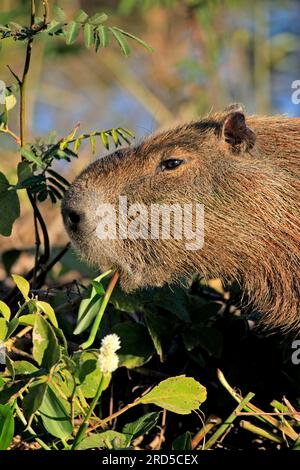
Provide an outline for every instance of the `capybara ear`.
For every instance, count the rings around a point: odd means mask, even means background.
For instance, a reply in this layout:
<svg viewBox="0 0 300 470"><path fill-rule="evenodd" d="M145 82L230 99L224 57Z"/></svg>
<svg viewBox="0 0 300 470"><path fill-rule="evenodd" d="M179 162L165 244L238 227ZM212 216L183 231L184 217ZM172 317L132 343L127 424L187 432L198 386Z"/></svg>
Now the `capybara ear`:
<svg viewBox="0 0 300 470"><path fill-rule="evenodd" d="M233 153L237 154L243 151L248 151L253 148L256 138L255 134L247 125L243 106L239 104L233 104L225 109L225 117L222 124L222 139L225 144L229 149Z"/></svg>

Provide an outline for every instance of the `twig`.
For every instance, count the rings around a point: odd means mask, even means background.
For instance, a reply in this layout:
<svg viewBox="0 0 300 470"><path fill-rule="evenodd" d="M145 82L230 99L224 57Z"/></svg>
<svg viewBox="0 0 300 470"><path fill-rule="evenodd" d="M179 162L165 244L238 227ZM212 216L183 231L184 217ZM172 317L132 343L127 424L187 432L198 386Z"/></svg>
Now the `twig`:
<svg viewBox="0 0 300 470"><path fill-rule="evenodd" d="M222 421L219 417L212 416L210 417L209 417L204 426L198 432L194 437L192 440L192 449L196 449L199 445L200 443L205 437L216 425L220 425Z"/></svg>
<svg viewBox="0 0 300 470"><path fill-rule="evenodd" d="M264 438L266 438L274 442L279 443L283 443L284 441L283 439L266 430L254 425L248 421L242 420L240 423L240 427L260 436Z"/></svg>
<svg viewBox="0 0 300 470"><path fill-rule="evenodd" d="M245 406L255 395L254 393L250 392L249 392L245 398L241 401L237 407L230 415L225 421L222 425L219 426L219 427L213 435L208 441L205 446L205 450L210 449L220 438L228 429L236 418L237 416L237 412L241 411Z"/></svg>

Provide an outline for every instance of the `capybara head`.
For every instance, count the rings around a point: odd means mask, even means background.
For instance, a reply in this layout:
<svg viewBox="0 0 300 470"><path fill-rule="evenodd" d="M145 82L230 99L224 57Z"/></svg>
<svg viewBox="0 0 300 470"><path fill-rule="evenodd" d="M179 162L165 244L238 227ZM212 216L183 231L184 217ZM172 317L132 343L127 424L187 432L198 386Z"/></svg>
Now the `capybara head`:
<svg viewBox="0 0 300 470"><path fill-rule="evenodd" d="M203 119L150 136L137 145L119 150L92 163L75 180L66 194L62 207L65 226L76 248L85 259L101 269L113 268L121 273L121 285L127 291L143 286L169 283L197 273L206 278L219 277L225 280L235 280L242 284L248 299L264 314L263 319L268 326L292 327L298 325L300 318L299 282L300 262L300 119L283 117L246 117L241 105L231 105L222 113L211 114Z"/></svg>

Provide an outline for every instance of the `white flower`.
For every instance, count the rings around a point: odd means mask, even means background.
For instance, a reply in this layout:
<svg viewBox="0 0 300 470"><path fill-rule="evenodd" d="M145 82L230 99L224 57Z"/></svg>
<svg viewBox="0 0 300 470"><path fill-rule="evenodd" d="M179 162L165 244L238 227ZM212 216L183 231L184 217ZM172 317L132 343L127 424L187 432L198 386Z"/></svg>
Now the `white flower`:
<svg viewBox="0 0 300 470"><path fill-rule="evenodd" d="M116 352L119 348L120 350L121 345L119 336L116 334L111 334L107 335L103 338L101 343L101 347L100 351L103 350L111 352Z"/></svg>
<svg viewBox="0 0 300 470"><path fill-rule="evenodd" d="M111 373L118 368L119 360L118 356L116 353L116 351L121 348L120 339L117 334L111 334L106 336L102 339L100 351L98 361L99 367L102 373Z"/></svg>

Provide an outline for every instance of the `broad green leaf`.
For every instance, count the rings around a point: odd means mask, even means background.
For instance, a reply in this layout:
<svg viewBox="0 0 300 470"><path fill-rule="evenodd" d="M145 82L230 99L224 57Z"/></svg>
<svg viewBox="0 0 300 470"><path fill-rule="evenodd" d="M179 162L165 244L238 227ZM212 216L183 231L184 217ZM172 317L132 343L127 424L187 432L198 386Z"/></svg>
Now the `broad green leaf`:
<svg viewBox="0 0 300 470"><path fill-rule="evenodd" d="M84 10L80 9L77 13L76 12L73 18L75 22L83 23L88 19L88 15Z"/></svg>
<svg viewBox="0 0 300 470"><path fill-rule="evenodd" d="M10 444L14 435L14 419L12 410L10 406L11 405L6 404L4 405L0 405L0 450L6 450Z"/></svg>
<svg viewBox="0 0 300 470"><path fill-rule="evenodd" d="M177 437L174 441L172 445L172 449L175 450L192 450L192 444L191 433L188 431L183 434Z"/></svg>
<svg viewBox="0 0 300 470"><path fill-rule="evenodd" d="M55 312L51 305L49 303L42 301L37 301L36 303L36 307L46 314L52 324L53 324L57 329L58 325Z"/></svg>
<svg viewBox="0 0 300 470"><path fill-rule="evenodd" d="M80 32L81 27L80 23L74 22L76 21L72 21L68 24L65 35L66 37L66 44L69 45L73 44L76 40Z"/></svg>
<svg viewBox="0 0 300 470"><path fill-rule="evenodd" d="M60 397L57 392L52 390L51 386L48 386L41 405L39 408L39 412L44 425L47 431L52 435L61 439L67 439L71 434L73 429L70 417L70 406L68 402Z"/></svg>
<svg viewBox="0 0 300 470"><path fill-rule="evenodd" d="M8 323L7 328L7 334L6 339L8 339L14 332L19 325L19 320L18 318L14 318Z"/></svg>
<svg viewBox="0 0 300 470"><path fill-rule="evenodd" d="M2 315L8 322L9 320L11 315L11 311L8 305L4 302L0 300L0 315Z"/></svg>
<svg viewBox="0 0 300 470"><path fill-rule="evenodd" d="M113 27L110 27L109 29L112 33L121 48L122 51L126 57L129 55L130 51L130 49L127 41L123 34L117 29Z"/></svg>
<svg viewBox="0 0 300 470"><path fill-rule="evenodd" d="M48 371L57 363L59 362L61 353L60 352L60 348L52 326L40 315L36 315L36 317L34 325L32 339L33 337L33 356L36 361L43 367Z"/></svg>
<svg viewBox="0 0 300 470"><path fill-rule="evenodd" d="M121 29L117 27L115 27L113 28L122 34L132 39L137 42L148 50L148 51L153 52L153 48L144 41L141 39Z"/></svg>
<svg viewBox="0 0 300 470"><path fill-rule="evenodd" d="M40 407L42 403L48 387L48 385L45 381L41 383L30 385L27 395L23 398L23 408L24 414L28 422L28 425L30 425L33 417L36 412Z"/></svg>
<svg viewBox="0 0 300 470"><path fill-rule="evenodd" d="M185 375L169 378L161 382L148 393L139 399L139 402L145 404L154 404L167 410L180 414L188 414L192 411L198 409L201 404L206 400L206 388L194 379L190 377L186 377Z"/></svg>
<svg viewBox="0 0 300 470"><path fill-rule="evenodd" d="M104 22L108 19L108 16L104 13L97 13L88 19L89 23L90 23L94 25L98 25Z"/></svg>
<svg viewBox="0 0 300 470"><path fill-rule="evenodd" d="M121 348L118 352L120 366L124 366L130 369L141 366L151 359L154 352L153 344L147 330L143 325L135 323L131 321L125 321L127 322L119 323L112 328L112 332L117 334L120 338L121 344Z"/></svg>
<svg viewBox="0 0 300 470"><path fill-rule="evenodd" d="M29 161L35 163L40 167L44 166L43 165L43 163L41 159L35 155L33 151L25 147L22 147L21 150L21 155Z"/></svg>
<svg viewBox="0 0 300 470"><path fill-rule="evenodd" d="M98 434L93 434L87 437L81 441L78 447L78 450L84 450L94 448L103 448L112 449L117 448L115 449L126 448L130 443L130 436L114 431L105 431Z"/></svg>
<svg viewBox="0 0 300 470"><path fill-rule="evenodd" d="M95 395L101 380L102 375L98 364L98 360L99 352L93 351L85 351L77 354L72 358L78 363L76 374L80 383L80 388L86 398L93 398Z"/></svg>
<svg viewBox="0 0 300 470"><path fill-rule="evenodd" d="M36 316L36 314L27 314L19 317L19 320L20 324L24 325L28 325L33 326L35 322Z"/></svg>
<svg viewBox="0 0 300 470"><path fill-rule="evenodd" d="M8 323L5 318L0 318L0 341L4 341L6 339L8 328Z"/></svg>
<svg viewBox="0 0 300 470"><path fill-rule="evenodd" d="M107 47L109 43L109 39L108 28L104 25L102 25L98 27L97 30L99 36L101 47L105 48L106 47ZM102 135L101 136L102 138Z"/></svg>
<svg viewBox="0 0 300 470"><path fill-rule="evenodd" d="M16 274L12 274L12 277L19 290L23 296L26 301L30 300L29 299L30 284L29 283L25 278L21 276Z"/></svg>
<svg viewBox="0 0 300 470"><path fill-rule="evenodd" d="M20 214L20 205L18 196L15 190L11 189L10 185L7 179L4 174L0 172L0 205L1 209L0 226L0 235L6 236L10 236L12 231L13 224Z"/></svg>
<svg viewBox="0 0 300 470"><path fill-rule="evenodd" d="M84 26L84 42L86 47L89 48L94 44L94 29L92 25L88 23L87 22Z"/></svg>
<svg viewBox="0 0 300 470"><path fill-rule="evenodd" d="M27 361L19 360L21 361L14 361L15 376L16 375L24 375L31 374L37 372L38 372L39 369L31 363Z"/></svg>
<svg viewBox="0 0 300 470"><path fill-rule="evenodd" d="M132 436L131 440L132 439L134 439L140 436L145 434L149 431L155 426L156 426L160 415L160 412L152 412L146 414L139 418L135 421L130 423L128 423L123 427L122 432L122 433L127 434Z"/></svg>

